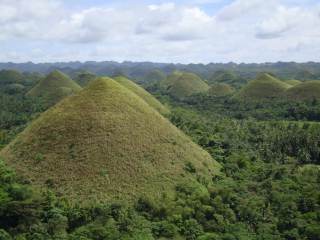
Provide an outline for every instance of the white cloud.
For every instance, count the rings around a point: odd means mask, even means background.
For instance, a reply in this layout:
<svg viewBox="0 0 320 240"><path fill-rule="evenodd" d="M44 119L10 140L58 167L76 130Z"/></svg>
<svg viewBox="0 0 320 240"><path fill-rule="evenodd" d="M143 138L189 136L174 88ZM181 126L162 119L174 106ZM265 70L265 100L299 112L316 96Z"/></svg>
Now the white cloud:
<svg viewBox="0 0 320 240"><path fill-rule="evenodd" d="M219 20L227 21L234 20L238 18L246 18L248 14L251 14L252 12L257 13L257 10L261 11L268 1L256 0L235 0L235 1L231 3L232 4L226 6L219 12L217 16Z"/></svg>
<svg viewBox="0 0 320 240"><path fill-rule="evenodd" d="M215 23L213 18L209 16L197 7L183 7L177 6L172 3L167 4L157 5L152 5L148 7L148 9L142 16L137 23L136 29L136 33L142 35L152 35L161 39L169 41L177 41L194 40L206 37L210 30L214 27Z"/></svg>
<svg viewBox="0 0 320 240"><path fill-rule="evenodd" d="M173 1L161 4L145 5L141 4L113 5L97 5L90 7L73 9L67 6L63 0L0 0L0 61L13 60L31 60L35 59L39 61L54 60L104 60L108 59L121 60L138 60L186 62L235 61L241 62L291 60L303 61L320 59L320 21L320 5L316 6L288 4L288 0L235 0L220 9L211 13L211 9L203 9L202 4L221 4L223 0L196 0L184 1L186 4L178 4ZM312 55L310 49L315 49Z"/></svg>
<svg viewBox="0 0 320 240"><path fill-rule="evenodd" d="M300 27L305 22L310 20L310 18L316 17L316 15L305 11L299 7L287 8L283 6L278 6L271 17L264 20L258 25L257 34L257 38L273 38L280 37L287 32L296 28Z"/></svg>

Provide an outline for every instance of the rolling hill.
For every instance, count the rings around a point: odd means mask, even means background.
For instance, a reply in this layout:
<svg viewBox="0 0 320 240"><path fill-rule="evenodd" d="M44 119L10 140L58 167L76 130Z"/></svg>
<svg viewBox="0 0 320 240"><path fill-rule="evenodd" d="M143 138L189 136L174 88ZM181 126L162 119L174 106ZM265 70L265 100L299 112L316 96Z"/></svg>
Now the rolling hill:
<svg viewBox="0 0 320 240"><path fill-rule="evenodd" d="M13 70L7 70L5 69L0 71L0 85L9 84L14 84L21 83L24 77L23 76L19 71Z"/></svg>
<svg viewBox="0 0 320 240"><path fill-rule="evenodd" d="M94 74L90 72L86 71L82 71L78 73L77 74L74 78L74 79L79 85L83 87L87 85L90 81L94 80L97 76Z"/></svg>
<svg viewBox="0 0 320 240"><path fill-rule="evenodd" d="M167 89L172 86L177 79L179 79L180 75L181 77L183 73L179 71L174 71L173 73L169 74L166 78L161 81L160 82L160 87L165 90L169 90Z"/></svg>
<svg viewBox="0 0 320 240"><path fill-rule="evenodd" d="M45 105L51 106L55 104L65 97L81 90L81 87L65 74L59 71L55 70L49 74L27 93L27 96L34 97L38 97L43 99Z"/></svg>
<svg viewBox="0 0 320 240"><path fill-rule="evenodd" d="M175 98L181 100L186 98L194 94L202 93L206 92L210 89L209 88L208 84L201 79L201 78L196 75L192 73L188 73L184 72L185 73L175 73L170 78L169 76L170 83L167 79L169 85L167 89L169 94L170 95Z"/></svg>
<svg viewBox="0 0 320 240"><path fill-rule="evenodd" d="M210 88L208 92L209 95L212 96L224 96L232 94L234 91L234 90L230 85L223 83L219 84L213 84Z"/></svg>
<svg viewBox="0 0 320 240"><path fill-rule="evenodd" d="M290 85L284 82L283 82L267 73L262 73L258 75L256 79L251 81L242 88L234 97L240 100L261 100L277 98L283 96L286 90L291 87Z"/></svg>
<svg viewBox="0 0 320 240"><path fill-rule="evenodd" d="M320 99L320 81L315 80L313 81L308 81L304 82L292 87L293 88L288 89L286 93L287 97L291 100L299 100L297 101L303 100L301 101L307 100Z"/></svg>
<svg viewBox="0 0 320 240"><path fill-rule="evenodd" d="M147 73L144 77L144 81L148 83L153 83L163 81L165 78L166 80L166 75L161 71L159 69L155 69Z"/></svg>
<svg viewBox="0 0 320 240"><path fill-rule="evenodd" d="M293 80L289 80L283 81L286 83L292 86L295 86L303 82L299 81L301 80L297 80L291 79Z"/></svg>
<svg viewBox="0 0 320 240"><path fill-rule="evenodd" d="M1 151L0 155L8 165L14 168L18 174L29 181L35 186L43 187L50 186L57 194L65 197L71 201L81 202L85 205L88 201L111 200L122 200L129 201L134 200L143 195L156 199L161 199L165 193L169 198L174 196L176 184L183 182L193 182L197 185L197 179L202 179L210 182L213 175L219 173L220 165L212 159L210 155L193 142L165 118L134 93L110 78L99 78L89 84L88 87L78 93L66 98L44 113L27 127L17 138Z"/></svg>
<svg viewBox="0 0 320 240"><path fill-rule="evenodd" d="M113 78L115 80L123 86L125 87L136 94L140 97L147 103L152 107L158 111L162 114L169 114L170 111L163 105L153 96L148 92L144 89L132 81L122 76L118 76Z"/></svg>

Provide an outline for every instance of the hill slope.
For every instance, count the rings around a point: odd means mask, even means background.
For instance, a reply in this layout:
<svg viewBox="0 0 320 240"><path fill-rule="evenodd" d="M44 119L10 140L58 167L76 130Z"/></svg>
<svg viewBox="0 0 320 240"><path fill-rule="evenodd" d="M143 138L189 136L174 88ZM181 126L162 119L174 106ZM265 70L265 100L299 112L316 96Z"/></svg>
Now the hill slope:
<svg viewBox="0 0 320 240"><path fill-rule="evenodd" d="M210 88L208 92L209 95L214 96L224 96L232 94L234 91L234 90L230 85L223 83L219 84L213 84Z"/></svg>
<svg viewBox="0 0 320 240"><path fill-rule="evenodd" d="M136 94L144 100L144 101L157 110L161 113L164 114L169 114L169 110L158 101L157 99L144 89L138 85L126 78L122 76L118 76L113 79L115 80L123 86L130 90Z"/></svg>
<svg viewBox="0 0 320 240"><path fill-rule="evenodd" d="M59 71L55 70L48 75L43 79L33 88L27 93L27 96L35 97L39 97L43 98L43 99L48 106L54 105L56 103L65 97L81 90L81 87L66 75L63 73Z"/></svg>
<svg viewBox="0 0 320 240"><path fill-rule="evenodd" d="M294 100L307 100L320 99L320 81L314 80L316 81L307 81L299 84L287 90L286 94L289 99Z"/></svg>
<svg viewBox="0 0 320 240"><path fill-rule="evenodd" d="M286 83L292 86L295 86L301 83L302 83L302 82L298 80L295 80L291 79L293 80L289 80L283 81Z"/></svg>
<svg viewBox="0 0 320 240"><path fill-rule="evenodd" d="M238 99L243 100L257 100L270 99L279 97L283 96L285 92L290 86L290 85L283 82L267 73L263 73L258 75L256 79L251 81L241 89L235 97Z"/></svg>
<svg viewBox="0 0 320 240"><path fill-rule="evenodd" d="M42 187L47 184L51 185L56 192L70 199L85 202L91 200L133 200L142 195L158 199L164 194L173 195L175 186L179 182L196 182L196 175L185 169L190 165L199 177L210 181L213 173L219 169L219 164L214 161L207 152L203 150L139 97L110 78L100 78L90 83L87 88L72 96L66 98L40 116L8 146L0 152L0 156L22 176L28 179L34 184Z"/></svg>
<svg viewBox="0 0 320 240"><path fill-rule="evenodd" d="M209 88L208 84L201 79L201 78L196 75L192 73L182 73L180 76L177 74L174 79L170 86L168 88L168 93L173 97L179 99L183 99L197 93L208 92Z"/></svg>
<svg viewBox="0 0 320 240"><path fill-rule="evenodd" d="M179 79L180 75L181 77L183 73L179 71L174 71L173 73L169 74L166 78L161 81L160 82L160 87L165 90L166 90L171 86L172 86L177 79Z"/></svg>

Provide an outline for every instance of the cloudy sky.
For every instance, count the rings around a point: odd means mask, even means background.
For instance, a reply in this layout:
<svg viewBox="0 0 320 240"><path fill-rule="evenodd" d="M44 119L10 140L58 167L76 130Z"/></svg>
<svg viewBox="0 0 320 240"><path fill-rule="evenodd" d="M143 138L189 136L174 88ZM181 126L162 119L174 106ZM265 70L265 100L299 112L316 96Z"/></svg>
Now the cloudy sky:
<svg viewBox="0 0 320 240"><path fill-rule="evenodd" d="M93 60L101 61L108 60L122 61L126 60L141 61L194 63L223 62L232 62L320 61L320 0L171 0L166 1L160 0L127 0L121 1L109 0L0 0L0 62L23 62L27 61L42 62L69 61L78 60L82 61Z"/></svg>

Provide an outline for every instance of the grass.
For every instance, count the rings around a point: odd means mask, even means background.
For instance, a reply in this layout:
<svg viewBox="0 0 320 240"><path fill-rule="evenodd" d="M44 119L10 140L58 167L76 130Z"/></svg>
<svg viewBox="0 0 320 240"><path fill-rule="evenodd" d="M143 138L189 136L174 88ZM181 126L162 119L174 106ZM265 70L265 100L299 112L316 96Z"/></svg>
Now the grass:
<svg viewBox="0 0 320 240"><path fill-rule="evenodd" d="M286 94L289 99L292 100L299 100L297 101L303 100L307 100L320 99L320 81L314 80L316 81L307 81L299 84L287 90Z"/></svg>
<svg viewBox="0 0 320 240"><path fill-rule="evenodd" d="M293 80L289 80L283 81L286 83L292 86L295 86L303 82L299 81L301 80L297 80L291 79Z"/></svg>
<svg viewBox="0 0 320 240"><path fill-rule="evenodd" d="M49 106L51 106L55 104L65 97L81 90L81 87L66 75L59 71L55 70L48 75L43 79L34 87L27 93L27 96L34 97L38 97L43 98L44 102Z"/></svg>
<svg viewBox="0 0 320 240"><path fill-rule="evenodd" d="M230 85L223 83L219 83L221 84L213 84L210 88L208 92L209 95L214 96L224 96L232 94L234 91L234 90Z"/></svg>
<svg viewBox="0 0 320 240"><path fill-rule="evenodd" d="M54 191L72 201L79 201L83 204L97 200L135 200L142 195L159 200L165 193L169 197L174 197L174 189L177 184L183 182L197 182L197 179L206 179L209 183L213 175L219 174L220 165L212 159L210 155L193 142L165 118L138 96L112 79L108 78L100 78L90 83L88 87L78 93L66 98L44 113L27 127L17 138L0 152L0 157L4 158L7 164L15 169L19 175L32 182L35 186L44 187L49 180ZM41 157L39 162L39 152Z"/></svg>
<svg viewBox="0 0 320 240"><path fill-rule="evenodd" d="M199 93L208 92L209 88L208 84L201 79L201 78L196 75L192 73L188 73L184 72L185 73L173 73L176 75L171 77L172 81L169 86L168 89L168 93L173 97L177 99L184 99L192 95Z"/></svg>
<svg viewBox="0 0 320 240"><path fill-rule="evenodd" d="M161 113L165 115L170 113L170 111L163 105L153 96L151 94L141 87L128 79L122 76L118 76L113 79L115 80L123 86L125 87L136 94L140 97L147 103L152 107Z"/></svg>
<svg viewBox="0 0 320 240"><path fill-rule="evenodd" d="M256 79L251 81L240 90L234 97L240 100L256 100L271 99L276 98L283 97L287 89L291 87L290 85L266 73L263 73L258 75Z"/></svg>

